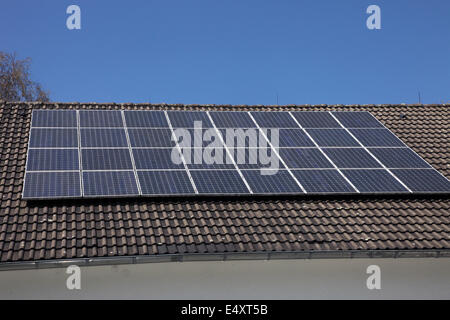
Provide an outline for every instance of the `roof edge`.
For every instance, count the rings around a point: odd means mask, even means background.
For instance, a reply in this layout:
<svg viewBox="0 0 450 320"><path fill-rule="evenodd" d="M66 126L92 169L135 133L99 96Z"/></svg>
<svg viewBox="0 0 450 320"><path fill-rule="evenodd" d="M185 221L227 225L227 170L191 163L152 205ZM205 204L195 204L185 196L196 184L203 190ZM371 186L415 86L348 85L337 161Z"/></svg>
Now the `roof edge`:
<svg viewBox="0 0 450 320"><path fill-rule="evenodd" d="M450 258L450 249L434 249L430 250L341 250L319 251L288 251L258 252L246 252L182 254L145 255L112 257L79 258L71 259L61 259L9 262L0 263L0 271L60 268L64 268L71 265L76 265L81 267L92 266L122 265L133 264L173 262L226 261L253 260L286 260L309 259L336 259L381 258Z"/></svg>
<svg viewBox="0 0 450 320"><path fill-rule="evenodd" d="M372 106L385 107L399 106L406 107L430 107L435 106L446 107L450 107L450 103L431 103L427 104L411 103L412 104L404 103L367 104L289 104L280 105L266 104L198 104L170 103L160 102L156 103L148 102L141 102L137 103L131 102L82 102L78 101L68 102L60 102L56 101L52 102L30 101L6 101L0 100L0 105L19 105L42 106L52 106L57 107L61 105L66 106L82 105L105 106L142 106L175 107L228 107L232 108L243 107L281 107L279 108L288 107L363 107L374 107Z"/></svg>

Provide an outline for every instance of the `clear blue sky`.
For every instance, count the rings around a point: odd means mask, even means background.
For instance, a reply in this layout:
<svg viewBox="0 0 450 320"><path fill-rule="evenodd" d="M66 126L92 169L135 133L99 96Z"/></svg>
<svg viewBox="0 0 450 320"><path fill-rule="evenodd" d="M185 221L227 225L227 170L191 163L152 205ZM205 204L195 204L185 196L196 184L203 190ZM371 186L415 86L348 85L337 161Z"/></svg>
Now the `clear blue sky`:
<svg viewBox="0 0 450 320"><path fill-rule="evenodd" d="M50 90L52 101L115 102L157 102L195 104L275 104L277 92L280 104L344 104L417 103L420 88L423 103L450 102L450 0L397 0L393 1L335 0L254 0L224 1L214 0L104 1L96 0L48 1L3 0L0 11L0 50L17 53L21 58L29 56L33 59L32 77ZM81 7L82 30L68 30L66 26L66 9L71 3ZM366 9L371 3L381 6L381 30L367 30L366 25Z"/></svg>

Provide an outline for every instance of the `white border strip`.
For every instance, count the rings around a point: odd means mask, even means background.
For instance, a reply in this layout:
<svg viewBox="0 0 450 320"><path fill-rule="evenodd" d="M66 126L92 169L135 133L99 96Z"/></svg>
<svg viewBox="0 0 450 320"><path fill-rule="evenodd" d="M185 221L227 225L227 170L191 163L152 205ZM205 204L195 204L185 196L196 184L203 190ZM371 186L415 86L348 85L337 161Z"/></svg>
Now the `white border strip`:
<svg viewBox="0 0 450 320"><path fill-rule="evenodd" d="M359 189L345 176L339 168L329 157L322 149L319 145L312 137L301 125L298 121L292 114L289 110L289 114L296 123L311 140L318 149L322 154L333 166L344 179L357 193L360 193ZM333 128L336 129L340 129L338 128Z"/></svg>
<svg viewBox="0 0 450 320"><path fill-rule="evenodd" d="M395 175L391 172L391 170L386 167L374 154L370 152L367 147L366 147L351 133L349 129L343 126L342 124L332 112L333 111L329 111L329 114L338 122L340 126L346 130L348 134L349 134L363 147L365 151L369 153L372 158L377 161L377 163L381 165L384 169L388 171L388 173L404 187L408 192L412 193L412 190ZM373 117L370 113L369 111L368 113Z"/></svg>
<svg viewBox="0 0 450 320"><path fill-rule="evenodd" d="M24 198L24 192L26 184L26 178L27 174L29 171L27 170L29 155L30 146L31 136L31 130L33 129L32 125L33 117L35 110L32 109L31 112L31 117L29 133L28 138L27 149L25 166L24 175L24 180L22 188L22 198Z"/></svg>
<svg viewBox="0 0 450 320"><path fill-rule="evenodd" d="M112 130L123 129L123 127L96 127L81 127L81 129L106 130ZM160 130L169 129L169 127L137 127L129 126L128 129L143 129ZM37 129L76 129L76 127L31 127ZM350 129L363 129L382 130L386 128L380 127L363 127L365 128L357 127L347 127ZM338 127L319 127L321 128L313 127L303 127L306 129L330 129L328 130L335 129L341 129ZM277 127L266 127L269 128L275 128L287 130L298 130L298 128L286 127ZM195 129L195 127L186 126L188 127L177 127L175 128L190 129ZM211 129L214 127L203 127L203 129ZM249 127L240 127L238 128L245 129ZM136 111L134 110L123 110L126 111ZM261 112L259 111L248 111L251 112ZM280 112L289 112L287 111L277 111ZM223 112L221 111L213 111L216 112ZM246 112L244 111L236 111L239 112ZM296 112L302 112L300 111L293 111ZM221 127L220 129L225 129ZM174 111L169 111L172 112Z"/></svg>
<svg viewBox="0 0 450 320"><path fill-rule="evenodd" d="M77 130L78 145L79 163L80 186L80 190L81 196L82 198L84 195L84 183L83 178L82 161L81 142L81 138L80 121L79 110L76 110Z"/></svg>
<svg viewBox="0 0 450 320"><path fill-rule="evenodd" d="M86 170L83 170L83 172L124 172L133 171L133 169L90 169ZM219 169L213 168L199 168L194 169L188 169L191 171L235 171L235 168L223 168ZM337 169L332 168L295 168L291 170L298 171L333 171ZM63 172L79 172L79 170L31 170L26 173L40 173ZM166 172L179 171L185 171L185 169L166 169L136 169L137 172L144 171L162 171ZM375 171L386 170L383 168L344 168L341 170L356 170ZM432 168L390 168L390 170L418 170L422 171L424 170L437 171ZM241 170L248 171L259 171L263 170L269 171L273 171L273 169L267 168L250 168ZM281 168L277 171L287 171L290 169Z"/></svg>
<svg viewBox="0 0 450 320"><path fill-rule="evenodd" d="M231 159L236 170L243 181L248 190L249 190L250 194L254 194L250 186L241 171L234 159L234 158L224 140L221 133L217 127L216 127L215 123L210 114L209 111L205 111L209 119L214 127L215 131L224 147L227 154L230 158Z"/></svg>
<svg viewBox="0 0 450 320"><path fill-rule="evenodd" d="M178 140L173 129L170 119L167 113L167 110L164 110L164 114L168 123L172 136L175 142L175 146L180 154L184 167L192 186L194 190L195 194L199 194L198 190L190 172L185 159L182 151L179 145ZM170 147L167 149L171 149Z"/></svg>
<svg viewBox="0 0 450 320"><path fill-rule="evenodd" d="M128 134L128 130L126 124L125 116L124 114L124 110L121 110L121 115L123 123L123 129L125 132L129 152L133 169L134 177L135 175L136 185L138 190L138 194L141 195L142 195L142 193L139 179L138 178L137 172L136 168L133 154L131 146L130 139Z"/></svg>
<svg viewBox="0 0 450 320"><path fill-rule="evenodd" d="M63 150L78 149L78 147L31 147L28 149L52 149L56 150L60 149ZM364 149L359 146L347 146L341 147L331 146L322 147L320 148L333 149ZM95 147L82 147L82 149L128 149L128 147L108 147L99 146ZM164 147L131 147L134 149L172 149L174 146L166 146ZM308 146L310 147L295 147L290 146L286 147L278 147L278 149L314 149L317 147ZM373 149L408 149L405 147L388 147L385 146L381 147L367 147ZM235 146L234 149L270 149L270 147L243 147ZM198 149L211 149L216 147L204 146L206 147L184 147L184 149L189 149L193 150ZM285 130L284 127L280 129ZM186 129L185 127L180 129Z"/></svg>
<svg viewBox="0 0 450 320"><path fill-rule="evenodd" d="M279 154L267 137L263 130L262 130L257 122L253 117L250 111L247 112L247 113L254 123L261 134L267 142L269 145L271 149L283 164L290 175L305 194L307 193L306 189L303 186L298 180L284 161Z"/></svg>

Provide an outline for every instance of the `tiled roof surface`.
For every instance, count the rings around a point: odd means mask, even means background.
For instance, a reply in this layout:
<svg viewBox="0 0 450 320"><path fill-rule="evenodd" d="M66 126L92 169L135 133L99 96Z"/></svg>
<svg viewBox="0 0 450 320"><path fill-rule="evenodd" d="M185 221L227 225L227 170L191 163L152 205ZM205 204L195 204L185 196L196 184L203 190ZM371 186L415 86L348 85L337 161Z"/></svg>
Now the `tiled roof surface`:
<svg viewBox="0 0 450 320"><path fill-rule="evenodd" d="M58 104L0 103L0 263L61 259L178 254L261 252L307 252L359 250L374 250L378 252L388 250L450 250L450 201L448 196L413 198L303 198L287 197L241 198L129 199L79 200L68 202L25 202L21 197L32 108L119 109L272 110L366 110L371 112L390 129L445 176L450 177L450 105L304 106L202 106L127 104L94 104L62 103Z"/></svg>

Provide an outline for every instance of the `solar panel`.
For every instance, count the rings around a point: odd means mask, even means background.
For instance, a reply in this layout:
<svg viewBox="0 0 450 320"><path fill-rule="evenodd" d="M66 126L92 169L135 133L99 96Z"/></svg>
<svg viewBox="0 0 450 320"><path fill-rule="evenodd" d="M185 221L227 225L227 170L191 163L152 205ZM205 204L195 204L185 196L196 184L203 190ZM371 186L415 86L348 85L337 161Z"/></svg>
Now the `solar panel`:
<svg viewBox="0 0 450 320"><path fill-rule="evenodd" d="M301 189L297 183L291 176L287 170L280 170L274 171L266 170L266 174L262 174L261 170L241 170L244 176L250 187L254 193L262 194L293 193L303 193L302 189ZM280 183L281 180L284 183Z"/></svg>
<svg viewBox="0 0 450 320"><path fill-rule="evenodd" d="M212 128L213 126L209 118L205 112L197 111L168 111L167 113L170 120L173 128L194 128L196 121L201 123L202 128Z"/></svg>
<svg viewBox="0 0 450 320"><path fill-rule="evenodd" d="M290 112L293 116L298 122L302 128L341 128L340 124L337 122L329 112L311 111L304 111L300 112Z"/></svg>
<svg viewBox="0 0 450 320"><path fill-rule="evenodd" d="M313 147L314 143L311 140L307 135L304 130L300 129L279 129L279 147ZM271 142L273 140L273 134L270 134L271 132L267 136Z"/></svg>
<svg viewBox="0 0 450 320"><path fill-rule="evenodd" d="M77 197L81 197L80 182L80 177L79 172L72 172L69 171L65 172L27 172L25 178L23 197L27 199L39 199Z"/></svg>
<svg viewBox="0 0 450 320"><path fill-rule="evenodd" d="M124 129L84 129L84 128L80 130L81 138L81 147L128 147L128 145L126 137L126 133Z"/></svg>
<svg viewBox="0 0 450 320"><path fill-rule="evenodd" d="M214 143L216 143L211 146L218 145L222 145L219 135L215 129L207 129L175 128L174 133L181 148L182 147L207 147ZM187 141L188 145L184 145Z"/></svg>
<svg viewBox="0 0 450 320"><path fill-rule="evenodd" d="M323 150L335 165L340 168L383 168L366 150L362 148L324 148Z"/></svg>
<svg viewBox="0 0 450 320"><path fill-rule="evenodd" d="M139 171L138 174L143 196L144 195L162 195L185 194L195 194L192 184L186 171Z"/></svg>
<svg viewBox="0 0 450 320"><path fill-rule="evenodd" d="M383 126L379 121L368 112L332 112L333 116L346 128L382 128Z"/></svg>
<svg viewBox="0 0 450 320"><path fill-rule="evenodd" d="M226 145L231 148L238 148L261 147L268 147L268 143L264 138L261 133L269 133L270 129L266 129L260 130L256 128L252 128L246 129L242 128L238 128L233 130L229 129L218 129L218 130L223 138Z"/></svg>
<svg viewBox="0 0 450 320"><path fill-rule="evenodd" d="M337 170L292 170L293 173L301 184L302 184L306 191L310 193L355 193L357 192L346 180Z"/></svg>
<svg viewBox="0 0 450 320"><path fill-rule="evenodd" d="M78 140L77 129L47 128L43 129L37 128L32 128L30 134L30 142L29 144L30 148L39 148L54 147L65 148L78 147Z"/></svg>
<svg viewBox="0 0 450 320"><path fill-rule="evenodd" d="M213 120L215 127L220 128L256 128L255 124L247 112L235 111L214 111L209 113Z"/></svg>
<svg viewBox="0 0 450 320"><path fill-rule="evenodd" d="M133 149L133 153L135 164L137 170L146 169L184 169L184 167L181 156L180 151L176 148L165 148L163 149Z"/></svg>
<svg viewBox="0 0 450 320"><path fill-rule="evenodd" d="M119 111L97 110L84 110L80 111L79 110L80 127L123 127L122 113Z"/></svg>
<svg viewBox="0 0 450 320"><path fill-rule="evenodd" d="M175 143L172 139L172 131L169 129L128 129L128 133L130 141L131 147L145 147L149 148L162 147L166 148L175 146Z"/></svg>
<svg viewBox="0 0 450 320"><path fill-rule="evenodd" d="M450 193L450 181L434 169L368 112L285 112L203 111L99 110L33 110L23 191L23 199L51 199L56 198L193 195L304 194L351 194Z"/></svg>
<svg viewBox="0 0 450 320"><path fill-rule="evenodd" d="M363 146L370 147L406 147L400 139L399 139L392 133L387 129L351 129L349 130Z"/></svg>
<svg viewBox="0 0 450 320"><path fill-rule="evenodd" d="M450 181L434 169L395 169L391 171L400 179L414 192L439 193L450 193Z"/></svg>
<svg viewBox="0 0 450 320"><path fill-rule="evenodd" d="M83 172L83 177L84 195L87 196L97 197L112 196L116 197L119 196L138 196L139 193L135 177L133 171L90 171L88 172Z"/></svg>
<svg viewBox="0 0 450 320"><path fill-rule="evenodd" d="M32 117L32 127L54 127L52 128L59 127L77 127L77 122L76 111L72 110L33 110Z"/></svg>
<svg viewBox="0 0 450 320"><path fill-rule="evenodd" d="M133 127L159 128L169 128L165 115L163 111L124 111L125 118L126 120L126 124L128 128Z"/></svg>
<svg viewBox="0 0 450 320"><path fill-rule="evenodd" d="M237 148L230 151L233 158L240 169L283 169L285 168L279 157L276 153L272 148Z"/></svg>
<svg viewBox="0 0 450 320"><path fill-rule="evenodd" d="M294 119L286 112L251 112L251 114L258 124L260 128L298 128L298 126Z"/></svg>
<svg viewBox="0 0 450 320"><path fill-rule="evenodd" d="M213 148L193 149L189 149L183 148L183 154L187 156L185 156L186 161L188 161L187 167L190 169L234 169L235 167L232 159L224 149L217 150ZM201 161L196 161L197 158ZM201 162L202 163L196 163Z"/></svg>
<svg viewBox="0 0 450 320"><path fill-rule="evenodd" d="M48 171L71 170L79 170L78 149L30 149L28 153L27 171Z"/></svg>
<svg viewBox="0 0 450 320"><path fill-rule="evenodd" d="M190 172L199 193L206 194L245 194L250 193L244 182L237 171L233 170L194 170Z"/></svg>
<svg viewBox="0 0 450 320"><path fill-rule="evenodd" d="M432 167L410 149L406 148L379 148L381 149L373 148L369 148L370 152L378 158L386 167L391 168L429 168Z"/></svg>
<svg viewBox="0 0 450 320"><path fill-rule="evenodd" d="M82 166L83 170L120 170L133 169L133 167L130 154L129 149L82 149Z"/></svg>
<svg viewBox="0 0 450 320"><path fill-rule="evenodd" d="M279 153L281 157L285 162L288 168L333 168L332 164L322 153L319 149L315 148L299 148L297 149L287 148L285 149L280 149Z"/></svg>
<svg viewBox="0 0 450 320"><path fill-rule="evenodd" d="M342 172L352 183L359 191L364 193L395 192L408 192L408 190L399 182L386 170L345 170L345 168Z"/></svg>
<svg viewBox="0 0 450 320"><path fill-rule="evenodd" d="M308 129L307 131L315 142L321 147L344 147L359 146L359 143L344 129Z"/></svg>

